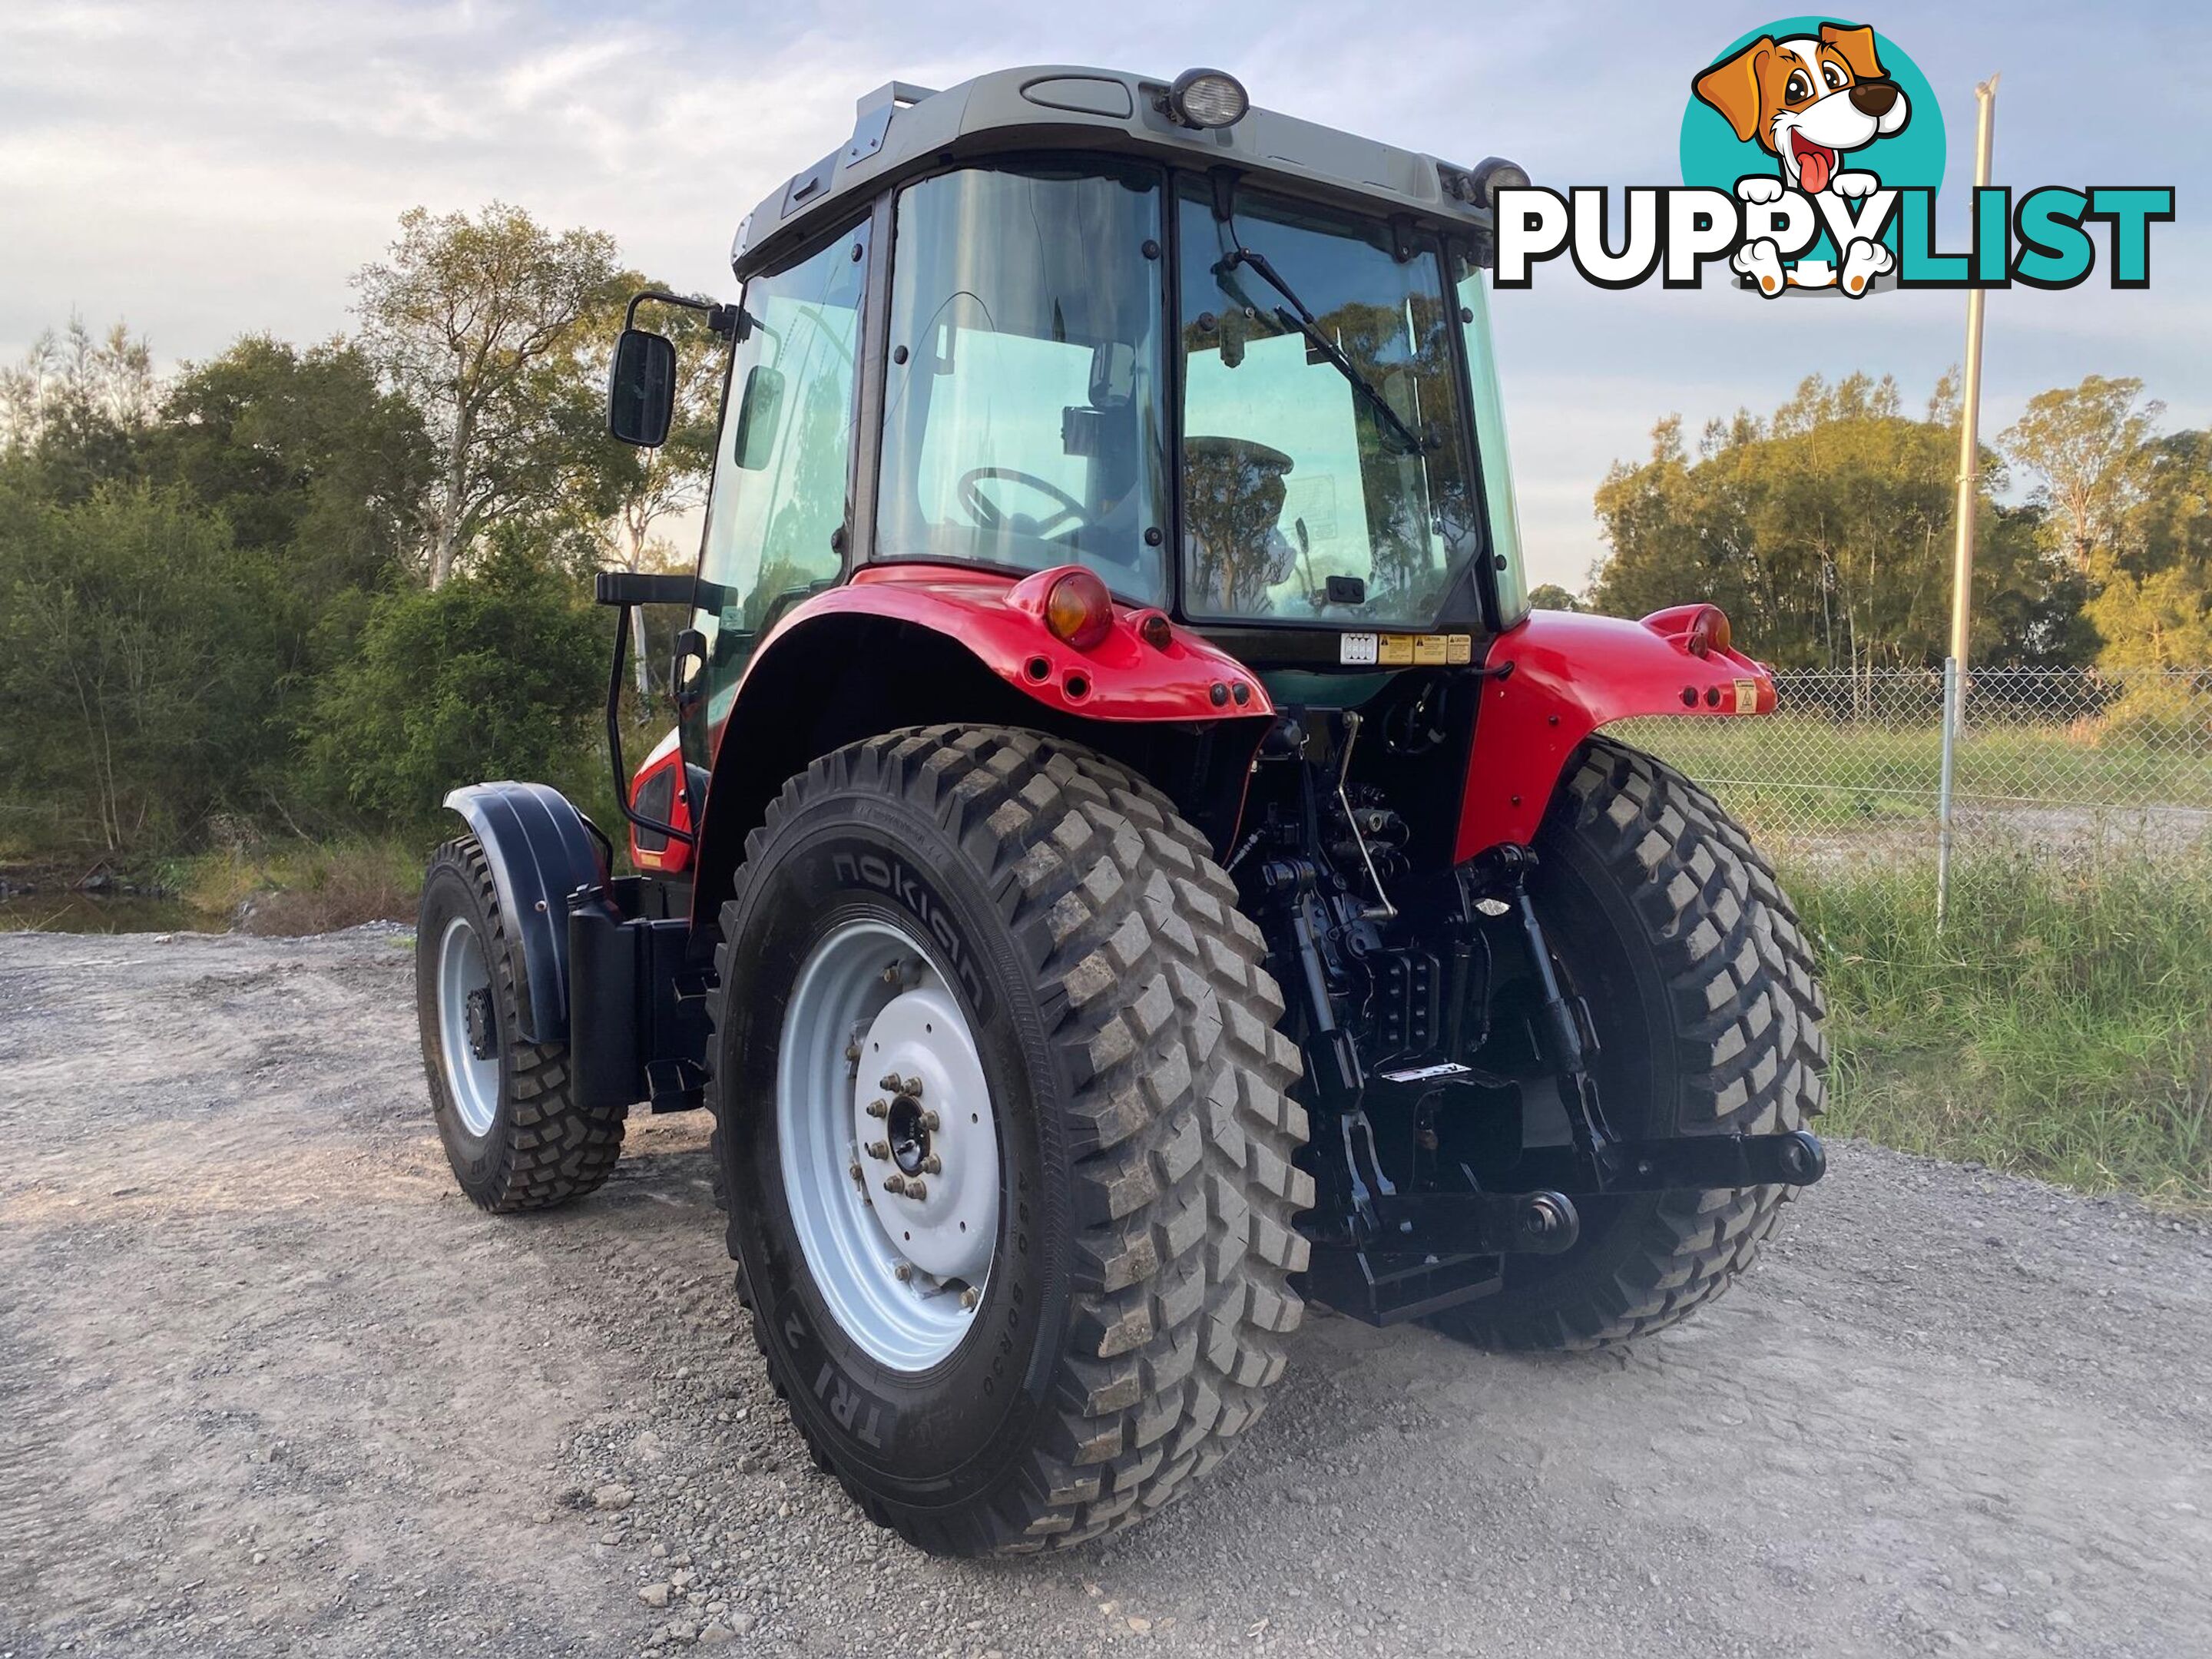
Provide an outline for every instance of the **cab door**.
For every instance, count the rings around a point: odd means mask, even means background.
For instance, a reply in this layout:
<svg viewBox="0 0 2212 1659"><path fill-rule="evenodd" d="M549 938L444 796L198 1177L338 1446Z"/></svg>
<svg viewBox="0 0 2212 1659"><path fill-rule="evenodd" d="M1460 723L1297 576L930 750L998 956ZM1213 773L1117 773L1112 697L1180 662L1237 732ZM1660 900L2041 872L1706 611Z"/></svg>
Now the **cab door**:
<svg viewBox="0 0 2212 1659"><path fill-rule="evenodd" d="M692 625L705 644L682 665L679 691L682 740L688 764L712 770L713 752L744 672L761 637L794 605L842 580L851 538L853 447L862 306L870 256L870 226L865 221L779 269L754 276L745 286L711 484Z"/></svg>

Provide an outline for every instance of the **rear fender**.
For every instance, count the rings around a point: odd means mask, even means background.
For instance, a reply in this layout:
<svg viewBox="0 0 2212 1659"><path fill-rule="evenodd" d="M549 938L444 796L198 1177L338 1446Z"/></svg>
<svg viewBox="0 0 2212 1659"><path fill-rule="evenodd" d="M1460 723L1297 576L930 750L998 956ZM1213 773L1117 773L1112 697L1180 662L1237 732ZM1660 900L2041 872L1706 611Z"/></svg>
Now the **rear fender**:
<svg viewBox="0 0 2212 1659"><path fill-rule="evenodd" d="M1276 712L1261 684L1240 662L1178 625L1159 636L1153 608L1115 604L1113 627L1097 647L1079 651L1052 635L1042 618L1044 594L1066 567L1021 579L969 568L904 563L864 568L850 583L813 597L781 618L758 646L718 729L696 860L695 919L714 918L750 832L787 779L834 749L896 729L958 720L1024 726L1081 740L1142 772L1209 831L1235 815L1251 757ZM1166 642L1147 643L1144 628Z"/></svg>
<svg viewBox="0 0 2212 1659"><path fill-rule="evenodd" d="M602 885L609 873L581 813L558 792L544 785L504 781L457 788L444 801L465 819L483 849L510 936L515 966L529 994L518 1009L522 1040L532 1043L565 1042L569 1036L568 921L571 897L581 890Z"/></svg>
<svg viewBox="0 0 2212 1659"><path fill-rule="evenodd" d="M1689 650L1690 625L1703 607L1691 605L1658 612L1638 621L1540 610L1493 641L1486 661L1484 689L1474 734L1454 857L1461 862L1499 844L1532 842L1570 757L1590 733L1609 722L1634 716L1737 717L1771 712L1776 698L1771 672L1764 665L1733 651L1716 648L1701 657Z"/></svg>

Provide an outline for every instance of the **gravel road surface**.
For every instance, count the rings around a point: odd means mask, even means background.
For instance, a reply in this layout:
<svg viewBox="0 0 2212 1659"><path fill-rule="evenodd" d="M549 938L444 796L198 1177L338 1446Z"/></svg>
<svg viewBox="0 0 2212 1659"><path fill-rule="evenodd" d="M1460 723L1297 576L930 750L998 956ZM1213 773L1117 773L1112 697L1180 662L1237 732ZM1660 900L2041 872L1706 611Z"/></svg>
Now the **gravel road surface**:
<svg viewBox="0 0 2212 1659"><path fill-rule="evenodd" d="M687 1649L817 1655L1302 1654L1742 1656L1985 1652L2171 1656L2212 1652L2212 1241L2195 1221L1849 1145L1760 1268L1716 1309L1626 1354L1528 1360L1470 1352L1428 1333L1310 1317L1271 1413L1216 1475L1126 1539L1024 1564L936 1563L866 1523L810 1463L771 1396L729 1288L699 1118L636 1119L618 1176L595 1198L552 1216L488 1218L456 1195L429 1120L414 1035L410 942L394 929L301 939L0 935L0 1655L624 1654Z"/></svg>

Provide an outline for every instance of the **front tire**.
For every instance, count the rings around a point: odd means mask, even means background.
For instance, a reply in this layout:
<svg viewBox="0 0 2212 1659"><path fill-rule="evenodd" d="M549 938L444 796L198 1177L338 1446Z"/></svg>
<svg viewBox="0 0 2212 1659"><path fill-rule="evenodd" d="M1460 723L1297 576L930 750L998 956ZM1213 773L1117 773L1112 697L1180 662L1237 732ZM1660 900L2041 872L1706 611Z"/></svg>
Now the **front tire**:
<svg viewBox="0 0 2212 1659"><path fill-rule="evenodd" d="M1290 1218L1311 1202L1311 1180L1291 1164L1306 1123L1286 1094L1298 1053L1274 1028L1283 1001L1261 964L1265 947L1201 836L1148 784L1089 750L1022 730L947 726L893 733L835 751L790 781L749 842L721 926L710 1097L729 1202L729 1239L771 1378L811 1449L874 1519L935 1553L1014 1553L1085 1540L1150 1513L1217 1460L1259 1415L1303 1307L1286 1280L1307 1259ZM886 1187L933 1160L920 1200ZM968 1248L988 1221L989 1249Z"/></svg>
<svg viewBox="0 0 2212 1659"><path fill-rule="evenodd" d="M1824 1106L1828 1049L1820 1024L1826 1006L1808 944L1768 864L1713 798L1673 769L1617 741L1594 737L1575 756L1535 842L1540 860L1529 890L1565 981L1588 1006L1601 1043L1590 1066L1610 1127L1626 1138L1790 1131L1806 1127ZM1721 1294L1753 1261L1795 1189L1770 1187L1577 1200L1583 1223L1578 1244L1562 1256L1508 1255L1501 1291L1431 1317L1432 1326L1460 1339L1507 1350L1590 1348L1624 1341L1669 1326ZM1528 1084L1523 1097L1549 1112L1546 1084Z"/></svg>
<svg viewBox="0 0 2212 1659"><path fill-rule="evenodd" d="M605 1182L620 1156L627 1108L585 1109L574 1100L566 1044L527 1042L521 1038L518 1012L526 994L495 882L479 842L465 835L438 848L426 872L418 919L416 980L421 1044L436 1121L453 1174L465 1194L482 1209L499 1213L551 1207L585 1195Z"/></svg>

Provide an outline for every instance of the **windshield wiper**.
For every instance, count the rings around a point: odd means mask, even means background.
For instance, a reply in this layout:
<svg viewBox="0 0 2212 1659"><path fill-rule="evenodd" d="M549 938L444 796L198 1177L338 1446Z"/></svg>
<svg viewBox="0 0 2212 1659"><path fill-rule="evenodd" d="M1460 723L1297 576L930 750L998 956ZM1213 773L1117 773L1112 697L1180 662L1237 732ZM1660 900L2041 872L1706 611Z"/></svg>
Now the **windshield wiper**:
<svg viewBox="0 0 2212 1659"><path fill-rule="evenodd" d="M1262 254L1240 246L1229 252L1215 270L1224 276L1240 264L1248 264L1289 302L1289 307L1275 307L1275 316L1283 325L1301 333L1311 347L1329 362L1368 404L1376 417L1389 428L1406 446L1407 453L1421 453L1432 447L1429 440L1414 431L1389 404L1385 397L1322 330L1308 307Z"/></svg>

